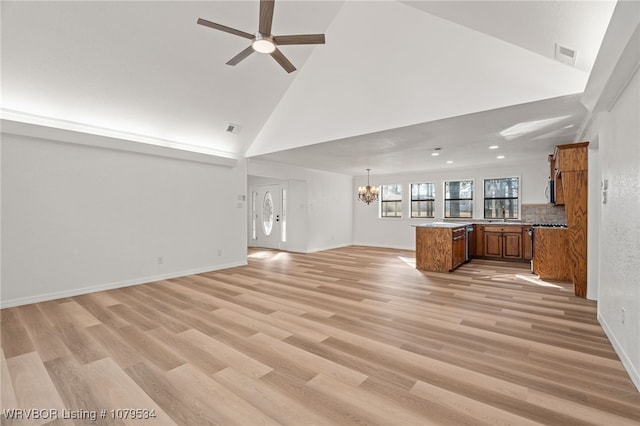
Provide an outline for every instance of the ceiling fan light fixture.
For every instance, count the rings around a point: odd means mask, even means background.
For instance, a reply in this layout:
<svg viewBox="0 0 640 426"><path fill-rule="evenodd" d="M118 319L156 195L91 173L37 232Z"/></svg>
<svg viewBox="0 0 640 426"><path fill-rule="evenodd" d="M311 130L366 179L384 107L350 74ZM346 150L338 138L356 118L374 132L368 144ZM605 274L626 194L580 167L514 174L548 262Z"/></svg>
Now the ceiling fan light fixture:
<svg viewBox="0 0 640 426"><path fill-rule="evenodd" d="M269 54L275 51L276 47L273 41L268 37L264 37L261 33L256 33L255 39L252 44L252 47L256 52Z"/></svg>

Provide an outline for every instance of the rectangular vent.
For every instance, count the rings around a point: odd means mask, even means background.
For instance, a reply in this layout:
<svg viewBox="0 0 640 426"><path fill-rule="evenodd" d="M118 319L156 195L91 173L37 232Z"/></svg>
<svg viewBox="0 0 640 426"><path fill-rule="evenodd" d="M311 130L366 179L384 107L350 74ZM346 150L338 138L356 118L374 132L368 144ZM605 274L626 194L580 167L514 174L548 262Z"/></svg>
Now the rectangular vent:
<svg viewBox="0 0 640 426"><path fill-rule="evenodd" d="M555 47L555 59L559 61L568 65L575 66L576 59L577 55L577 51L558 44L556 42Z"/></svg>
<svg viewBox="0 0 640 426"><path fill-rule="evenodd" d="M241 126L238 125L233 123L229 123L227 126L226 131L227 132L235 134L239 134L240 130L241 130Z"/></svg>

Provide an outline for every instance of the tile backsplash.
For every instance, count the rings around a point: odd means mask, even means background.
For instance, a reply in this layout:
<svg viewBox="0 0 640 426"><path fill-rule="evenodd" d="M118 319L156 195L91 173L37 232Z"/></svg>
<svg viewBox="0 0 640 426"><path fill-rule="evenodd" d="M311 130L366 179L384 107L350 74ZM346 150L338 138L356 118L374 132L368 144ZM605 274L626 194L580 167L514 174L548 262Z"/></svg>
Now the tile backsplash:
<svg viewBox="0 0 640 426"><path fill-rule="evenodd" d="M551 204L524 204L521 206L522 220L525 223L559 223L566 224L567 222L566 212L564 206L555 206Z"/></svg>

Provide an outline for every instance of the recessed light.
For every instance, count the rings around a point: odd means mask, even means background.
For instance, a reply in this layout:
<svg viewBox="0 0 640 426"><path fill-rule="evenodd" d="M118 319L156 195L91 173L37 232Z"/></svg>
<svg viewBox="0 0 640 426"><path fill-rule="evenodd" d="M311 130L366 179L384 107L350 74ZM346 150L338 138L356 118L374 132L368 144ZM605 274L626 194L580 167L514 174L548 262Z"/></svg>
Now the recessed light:
<svg viewBox="0 0 640 426"><path fill-rule="evenodd" d="M430 154L433 156L439 156L439 153L438 152L434 152Z"/></svg>
<svg viewBox="0 0 640 426"><path fill-rule="evenodd" d="M496 149L500 147L497 145L493 145L488 147L490 148L488 149Z"/></svg>
<svg viewBox="0 0 640 426"><path fill-rule="evenodd" d="M453 164L455 162L451 160L449 160L445 163L449 164Z"/></svg>
<svg viewBox="0 0 640 426"><path fill-rule="evenodd" d="M503 155L499 155L495 158L499 159L503 159L506 157Z"/></svg>

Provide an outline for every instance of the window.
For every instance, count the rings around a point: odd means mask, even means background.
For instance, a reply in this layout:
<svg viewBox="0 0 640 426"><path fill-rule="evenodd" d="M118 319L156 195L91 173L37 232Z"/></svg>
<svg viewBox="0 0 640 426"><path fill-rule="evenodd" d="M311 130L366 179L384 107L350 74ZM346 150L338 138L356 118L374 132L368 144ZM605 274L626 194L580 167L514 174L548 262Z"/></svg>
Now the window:
<svg viewBox="0 0 640 426"><path fill-rule="evenodd" d="M435 216L434 212L435 194L435 185L432 183L420 183L416 184L411 184L411 218L434 218Z"/></svg>
<svg viewBox="0 0 640 426"><path fill-rule="evenodd" d="M517 219L519 207L519 178L516 177L512 178L484 179L484 218L491 219L499 218L500 219Z"/></svg>
<svg viewBox="0 0 640 426"><path fill-rule="evenodd" d="M444 216L447 218L469 218L473 217L473 180L463 180L461 181L449 181L445 182L445 212Z"/></svg>
<svg viewBox="0 0 640 426"><path fill-rule="evenodd" d="M397 185L382 185L381 208L381 217L402 217L402 185Z"/></svg>

